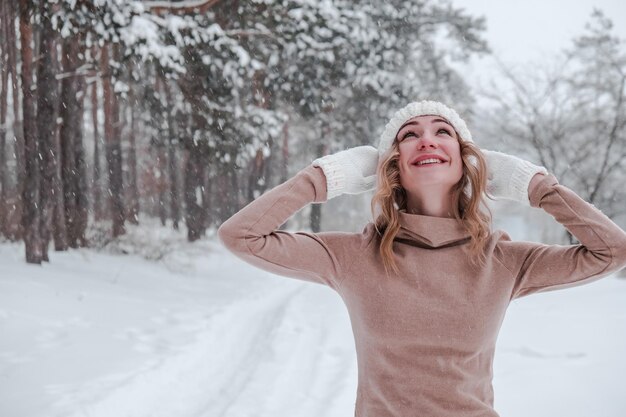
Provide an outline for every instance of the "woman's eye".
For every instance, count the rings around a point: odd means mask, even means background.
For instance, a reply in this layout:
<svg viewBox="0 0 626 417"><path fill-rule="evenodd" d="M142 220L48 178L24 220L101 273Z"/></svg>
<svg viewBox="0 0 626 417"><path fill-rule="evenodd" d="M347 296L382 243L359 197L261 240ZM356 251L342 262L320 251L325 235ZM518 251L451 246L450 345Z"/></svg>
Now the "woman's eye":
<svg viewBox="0 0 626 417"><path fill-rule="evenodd" d="M451 135L451 134L448 130L441 128L443 129L439 129L439 132L443 131L444 132L449 135Z"/></svg>
<svg viewBox="0 0 626 417"><path fill-rule="evenodd" d="M411 132L407 132L404 136L403 134L402 140L403 140L412 135L412 136L416 136L415 133Z"/></svg>

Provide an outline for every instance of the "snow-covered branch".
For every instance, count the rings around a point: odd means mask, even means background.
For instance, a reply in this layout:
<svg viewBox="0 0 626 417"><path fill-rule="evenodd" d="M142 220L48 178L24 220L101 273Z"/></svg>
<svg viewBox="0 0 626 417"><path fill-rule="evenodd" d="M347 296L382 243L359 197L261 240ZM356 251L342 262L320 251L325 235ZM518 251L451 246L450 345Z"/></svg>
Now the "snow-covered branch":
<svg viewBox="0 0 626 417"><path fill-rule="evenodd" d="M187 13L194 12L198 12L202 13L220 2L222 0L189 0L177 2L173 2L164 0L157 0L153 1L143 1L142 3L147 10L156 13L160 13L169 11Z"/></svg>

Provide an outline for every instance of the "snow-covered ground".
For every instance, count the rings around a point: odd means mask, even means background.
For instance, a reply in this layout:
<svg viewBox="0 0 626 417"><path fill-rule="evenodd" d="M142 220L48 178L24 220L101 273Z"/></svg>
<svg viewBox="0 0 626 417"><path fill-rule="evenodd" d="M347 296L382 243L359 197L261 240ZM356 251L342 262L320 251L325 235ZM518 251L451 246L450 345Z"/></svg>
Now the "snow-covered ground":
<svg viewBox="0 0 626 417"><path fill-rule="evenodd" d="M41 267L24 264L22 244L0 243L0 417L98 416L207 417L344 417L353 415L356 390L356 361L349 319L340 297L324 286L271 275L244 264L224 250L213 236L194 244L185 243L183 234L145 227L131 230L129 241L115 247L132 254L125 255L87 249L51 254L52 262ZM613 276L584 286L530 296L511 304L498 342L494 370L496 409L504 417L591 417L624 417L626 413L623 379L626 374L626 279Z"/></svg>

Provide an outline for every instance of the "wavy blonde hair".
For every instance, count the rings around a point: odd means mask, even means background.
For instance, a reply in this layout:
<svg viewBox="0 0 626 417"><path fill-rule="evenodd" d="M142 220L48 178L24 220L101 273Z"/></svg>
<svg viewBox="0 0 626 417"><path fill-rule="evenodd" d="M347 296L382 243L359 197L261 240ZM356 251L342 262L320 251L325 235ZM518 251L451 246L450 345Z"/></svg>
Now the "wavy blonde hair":
<svg viewBox="0 0 626 417"><path fill-rule="evenodd" d="M484 265L486 258L484 249L489 237L492 214L489 208L485 203L487 174L487 165L483 152L472 142L465 141L457 134L463 166L461 179L453 187L451 192L454 200L454 218L460 221L471 236L470 244L466 251L472 264ZM371 209L376 230L380 238L379 249L387 275L391 268L397 275L399 272L393 251L393 242L400 228L398 210L406 210L407 194L400 182L400 170L398 165L399 155L398 142L394 140L392 147L385 155L377 169L378 185L376 192L371 201ZM481 203L487 210L481 210ZM379 207L380 213L375 215ZM470 162L473 157L475 162Z"/></svg>

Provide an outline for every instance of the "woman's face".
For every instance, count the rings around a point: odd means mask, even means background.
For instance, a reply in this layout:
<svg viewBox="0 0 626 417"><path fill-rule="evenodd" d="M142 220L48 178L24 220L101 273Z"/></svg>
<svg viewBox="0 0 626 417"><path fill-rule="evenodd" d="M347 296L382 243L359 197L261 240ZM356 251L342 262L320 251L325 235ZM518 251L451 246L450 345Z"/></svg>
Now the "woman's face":
<svg viewBox="0 0 626 417"><path fill-rule="evenodd" d="M437 190L447 192L462 178L463 168L458 137L452 126L441 116L432 116L428 115L413 118L407 121L399 130L396 136L400 154L398 162L402 187L410 193L426 198L429 196L425 192ZM433 156L437 159L442 159L441 163L429 163L421 165L417 163L429 155Z"/></svg>

